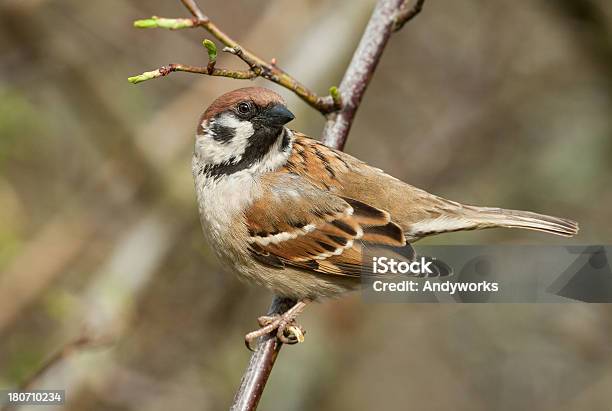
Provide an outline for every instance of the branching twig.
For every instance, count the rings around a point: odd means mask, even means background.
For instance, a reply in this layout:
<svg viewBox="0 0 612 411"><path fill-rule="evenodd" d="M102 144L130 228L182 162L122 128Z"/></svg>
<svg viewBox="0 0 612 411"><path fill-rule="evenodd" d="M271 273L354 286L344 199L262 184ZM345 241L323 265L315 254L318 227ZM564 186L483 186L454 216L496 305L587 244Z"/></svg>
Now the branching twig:
<svg viewBox="0 0 612 411"><path fill-rule="evenodd" d="M183 18L171 19L154 16L150 19L138 20L133 23L136 28L164 28L173 30L189 28L202 27L225 46L224 51L235 55L249 65L250 71L237 71L222 69L211 69L214 65L209 58L208 67L191 66L180 64L173 64L129 78L130 82L135 84L147 80L164 76L173 71L182 71L206 75L228 77L236 79L252 79L256 77L263 77L292 91L308 104L325 115L338 109L338 104L329 96L323 97L319 96L277 66L275 60L269 63L244 48L212 22L201 10L193 0L180 0L194 17L190 19Z"/></svg>
<svg viewBox="0 0 612 411"><path fill-rule="evenodd" d="M216 48L211 42L214 52L212 57L210 44L204 43L209 52L209 64L205 67L198 67L175 64L131 78L130 82L138 82L166 75L173 71L182 71L244 79L261 76L291 90L309 104L328 117L321 141L331 147L342 150L347 139L350 128L367 87L372 78L383 51L392 33L400 29L420 12L425 0L417 0L413 7L408 6L408 0L379 0L344 76L339 88L331 87L329 97L319 97L285 72L277 67L275 58L269 64L242 47L216 26L201 10L193 0L180 0L195 18L191 19L162 19L158 18L137 22L139 27L162 27L172 29L194 27L202 27L224 45L224 51L234 54L249 66L249 70L243 71L222 70L215 68ZM257 351L252 354L249 365L242 378L240 387L235 396L231 410L255 410L282 345L273 334L260 338ZM275 297L268 314L282 313L294 305L296 300Z"/></svg>
<svg viewBox="0 0 612 411"><path fill-rule="evenodd" d="M422 10L425 0L417 0L413 7L408 7L408 1L405 2L399 12L397 13L393 27L393 31L397 31L401 29L404 25L418 15Z"/></svg>

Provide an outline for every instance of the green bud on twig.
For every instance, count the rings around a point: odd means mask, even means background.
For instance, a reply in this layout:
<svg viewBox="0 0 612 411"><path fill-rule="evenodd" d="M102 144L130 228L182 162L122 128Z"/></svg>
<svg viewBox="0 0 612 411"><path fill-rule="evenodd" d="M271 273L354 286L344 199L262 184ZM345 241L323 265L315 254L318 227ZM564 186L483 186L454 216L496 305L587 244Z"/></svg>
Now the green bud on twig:
<svg viewBox="0 0 612 411"><path fill-rule="evenodd" d="M154 28L158 27L157 22L156 20L152 19L143 19L141 20L135 20L133 24L135 28Z"/></svg>
<svg viewBox="0 0 612 411"><path fill-rule="evenodd" d="M163 28L173 30L188 28L194 27L195 23L193 19L180 18L174 19L166 18L162 18L155 16L151 17L153 18L138 20L134 21L134 27L139 28Z"/></svg>
<svg viewBox="0 0 612 411"><path fill-rule="evenodd" d="M131 77L128 78L128 81L133 84L135 84L148 80L160 77L162 76L162 74L159 69L153 71L145 72L139 75Z"/></svg>
<svg viewBox="0 0 612 411"><path fill-rule="evenodd" d="M342 98L339 90L336 86L332 86L329 90L331 96L334 103L334 107L338 109L342 107Z"/></svg>
<svg viewBox="0 0 612 411"><path fill-rule="evenodd" d="M205 39L204 41L203 39L203 44L206 48L208 52L209 61L213 64L216 60L217 56L217 48L214 42L211 41L207 39Z"/></svg>

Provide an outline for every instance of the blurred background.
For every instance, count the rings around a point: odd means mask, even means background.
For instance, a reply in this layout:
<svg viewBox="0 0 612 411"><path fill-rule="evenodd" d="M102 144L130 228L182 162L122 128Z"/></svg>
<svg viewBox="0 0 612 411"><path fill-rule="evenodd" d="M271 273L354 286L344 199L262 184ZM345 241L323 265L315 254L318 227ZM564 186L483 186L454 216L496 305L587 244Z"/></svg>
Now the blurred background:
<svg viewBox="0 0 612 411"><path fill-rule="evenodd" d="M69 0L3 0L0 4L0 388L12 388L26 380L53 354L83 333L102 346L73 352L38 378L34 387L68 390L67 410L106 410L227 409L249 358L242 339L269 305L271 293L244 285L219 265L203 241L192 185L191 156L196 119L214 98L224 92L253 83L179 73L134 86L126 78L171 62L205 65L207 57L200 40L210 36L202 30L135 30L131 21L153 15L169 17L189 16L178 0L110 0L98 3ZM414 185L461 202L525 209L573 218L582 224L579 237L568 240L523 231L499 230L451 234L430 240L427 244L607 244L612 240L612 3L605 0L574 0L513 2L499 0L429 1L423 13L392 38L352 129L346 151ZM283 348L259 408L266 410L360 410L383 409L440 410L609 410L612 394L612 309L605 305L570 304L528 305L363 304L358 295L309 307L300 320L308 331L306 344ZM373 7L374 1L333 0L198 0L205 13L248 48L267 59L276 57L280 65L319 93L338 84ZM322 131L323 117L281 88L297 118L291 126L315 137ZM243 68L233 56L220 56L218 67Z"/></svg>

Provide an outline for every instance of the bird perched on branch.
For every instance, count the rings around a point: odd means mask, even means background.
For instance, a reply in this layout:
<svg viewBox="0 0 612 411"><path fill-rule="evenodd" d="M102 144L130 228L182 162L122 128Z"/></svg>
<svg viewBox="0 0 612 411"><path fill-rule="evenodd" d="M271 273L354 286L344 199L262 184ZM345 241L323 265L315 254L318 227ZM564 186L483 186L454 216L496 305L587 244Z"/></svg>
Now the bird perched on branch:
<svg viewBox="0 0 612 411"><path fill-rule="evenodd" d="M248 87L227 93L215 100L202 115L198 125L192 166L201 221L205 235L215 252L243 278L268 288L278 295L297 299L298 303L284 314L258 318L262 328L246 335L247 347L259 336L276 330L278 338L285 343L294 343L302 338L301 329L295 323L295 318L309 301L336 296L359 287L361 274L367 269L362 261L363 250L371 245L410 247L409 243L431 235L449 232L500 227L529 229L565 236L574 236L579 226L571 220L523 211L465 205L439 197L405 183L345 153L332 149L284 126L294 118L281 96L266 88Z"/></svg>

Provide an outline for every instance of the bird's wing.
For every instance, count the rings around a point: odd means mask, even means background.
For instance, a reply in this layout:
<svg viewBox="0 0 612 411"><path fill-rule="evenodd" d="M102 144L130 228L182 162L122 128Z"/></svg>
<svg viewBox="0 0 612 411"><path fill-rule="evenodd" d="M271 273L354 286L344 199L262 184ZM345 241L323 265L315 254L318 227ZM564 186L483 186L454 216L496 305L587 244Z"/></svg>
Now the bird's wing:
<svg viewBox="0 0 612 411"><path fill-rule="evenodd" d="M287 172L298 174L319 188L339 196L353 198L372 207L384 210L390 214L392 221L401 227L408 241L415 241L425 236L448 232L498 227L519 228L541 231L564 236L574 236L578 231L578 224L572 220L523 211L465 205L437 196L403 182L345 153L334 150L295 131L292 154L282 169Z"/></svg>
<svg viewBox="0 0 612 411"><path fill-rule="evenodd" d="M294 131L292 153L287 162L279 171L298 175L323 191L328 191L338 196L352 198L376 208L384 210L389 213L392 221L401 227L405 234L409 232L413 223L433 218L439 214L440 210L457 207L458 203L453 203L409 185L354 157L326 146L317 141L302 134Z"/></svg>
<svg viewBox="0 0 612 411"><path fill-rule="evenodd" d="M262 195L245 212L246 222L249 234L249 247L253 257L263 264L278 268L289 266L320 273L357 277L362 273L362 255L367 245L383 245L397 247L408 246L401 228L391 221L387 212L351 198L338 196L315 186L297 174L282 172L272 172L262 178Z"/></svg>

